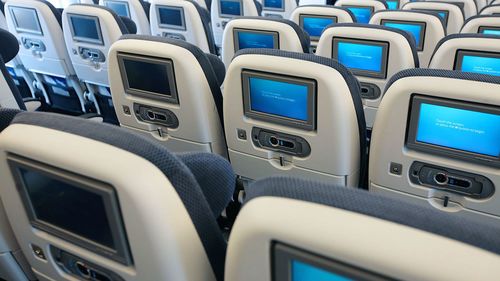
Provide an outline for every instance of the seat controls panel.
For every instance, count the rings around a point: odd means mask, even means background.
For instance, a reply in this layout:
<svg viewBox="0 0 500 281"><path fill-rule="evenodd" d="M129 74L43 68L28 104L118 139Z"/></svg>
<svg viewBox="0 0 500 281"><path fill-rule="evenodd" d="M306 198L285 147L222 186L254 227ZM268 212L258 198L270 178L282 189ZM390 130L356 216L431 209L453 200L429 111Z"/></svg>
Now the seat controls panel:
<svg viewBox="0 0 500 281"><path fill-rule="evenodd" d="M138 120L145 122L159 125L164 126L168 128L176 128L179 126L179 122L177 116L171 111L167 109L138 104L134 104L134 111L136 116Z"/></svg>
<svg viewBox="0 0 500 281"><path fill-rule="evenodd" d="M483 176L453 169L438 166L419 162L414 162L409 169L409 177L412 183L440 190L448 191L454 193L478 199L483 199L492 196L495 190L494 184L487 178Z"/></svg>
<svg viewBox="0 0 500 281"><path fill-rule="evenodd" d="M300 137L283 133L255 127L252 130L252 140L255 146L263 148L274 151L282 152L283 153L300 157L307 157L311 152L310 146L306 140Z"/></svg>
<svg viewBox="0 0 500 281"><path fill-rule="evenodd" d="M96 49L85 48L79 47L78 51L80 55L83 59L92 61L93 62L105 62L105 56L100 50Z"/></svg>
<svg viewBox="0 0 500 281"><path fill-rule="evenodd" d="M361 97L364 99L374 100L377 99L381 96L381 92L380 88L376 85L369 83L360 82L361 90Z"/></svg>

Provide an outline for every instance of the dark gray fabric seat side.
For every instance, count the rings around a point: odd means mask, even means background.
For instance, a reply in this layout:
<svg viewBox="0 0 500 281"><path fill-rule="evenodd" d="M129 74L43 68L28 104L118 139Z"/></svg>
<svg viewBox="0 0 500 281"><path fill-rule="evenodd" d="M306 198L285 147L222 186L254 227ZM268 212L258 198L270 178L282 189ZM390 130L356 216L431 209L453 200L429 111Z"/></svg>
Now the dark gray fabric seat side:
<svg viewBox="0 0 500 281"><path fill-rule="evenodd" d="M17 114L21 112L21 110L6 108L0 108L0 133L11 124L12 121Z"/></svg>
<svg viewBox="0 0 500 281"><path fill-rule="evenodd" d="M146 137L116 126L85 120L79 118L48 113L39 113L23 112L16 116L11 124L27 124L56 130L76 135L105 143L137 155L149 161L165 174L175 189L182 201L196 229L217 279L223 280L226 244L206 197L192 172L178 157L170 153L160 144ZM229 171L228 164L218 159L205 164L205 168L210 169L210 165L218 165L214 171ZM228 187L218 186L219 189L229 188L232 192L233 186ZM205 155L205 159L212 156Z"/></svg>
<svg viewBox="0 0 500 281"><path fill-rule="evenodd" d="M13 59L17 54L19 50L19 44L16 37L12 34L6 30L0 28L0 71L17 103L19 108L22 110L27 110L23 100L20 92L11 76L8 71L6 67L5 63ZM0 89L4 91L8 89Z"/></svg>
<svg viewBox="0 0 500 281"><path fill-rule="evenodd" d="M469 244L496 254L500 254L500 227L481 223L465 218L458 214L452 214L436 210L431 207L425 207L372 193L365 190L342 187L313 181L288 177L275 177L254 182L247 190L246 203L260 197L280 197L310 202L358 213L418 229Z"/></svg>

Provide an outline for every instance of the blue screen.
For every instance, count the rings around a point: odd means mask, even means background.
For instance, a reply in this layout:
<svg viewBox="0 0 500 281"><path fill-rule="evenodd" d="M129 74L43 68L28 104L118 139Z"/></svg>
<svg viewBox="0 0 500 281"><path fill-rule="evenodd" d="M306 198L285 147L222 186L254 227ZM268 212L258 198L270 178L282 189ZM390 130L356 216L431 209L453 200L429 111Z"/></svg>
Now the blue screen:
<svg viewBox="0 0 500 281"><path fill-rule="evenodd" d="M264 0L264 7L267 8L283 9L283 0Z"/></svg>
<svg viewBox="0 0 500 281"><path fill-rule="evenodd" d="M468 55L464 55L462 61L461 70L465 72L471 72L490 75L496 76L500 76L500 58L475 56Z"/></svg>
<svg viewBox="0 0 500 281"><path fill-rule="evenodd" d="M220 3L221 14L228 15L236 16L240 16L240 7L241 3L236 1L227 1L221 0Z"/></svg>
<svg viewBox="0 0 500 281"><path fill-rule="evenodd" d="M86 38L96 40L100 40L99 34L98 32L96 23L97 19L83 17L71 16L70 19L71 19L71 23L73 27L74 35L75 37Z"/></svg>
<svg viewBox="0 0 500 281"><path fill-rule="evenodd" d="M421 40L420 36L422 28L422 26L417 24L401 23L386 22L384 25L390 27L402 30L412 35L414 38L416 42L417 46L419 46Z"/></svg>
<svg viewBox="0 0 500 281"><path fill-rule="evenodd" d="M127 3L119 2L106 1L104 5L114 11L117 15L124 17L130 17L129 14L128 9L128 5Z"/></svg>
<svg viewBox="0 0 500 281"><path fill-rule="evenodd" d="M160 24L170 25L179 26L184 26L184 24L182 18L182 11L178 8L158 8Z"/></svg>
<svg viewBox="0 0 500 281"><path fill-rule="evenodd" d="M446 20L447 14L446 16L446 12L438 12L438 14L441 18Z"/></svg>
<svg viewBox="0 0 500 281"><path fill-rule="evenodd" d="M338 55L337 60L345 66L349 68L377 72L382 72L382 67L383 47L381 46L370 45L353 43L343 42L338 42Z"/></svg>
<svg viewBox="0 0 500 281"><path fill-rule="evenodd" d="M303 29L311 36L317 36L317 37L321 36L322 32L326 26L335 23L334 19L332 18L328 18L308 17L304 17L303 20Z"/></svg>
<svg viewBox="0 0 500 281"><path fill-rule="evenodd" d="M330 272L308 264L294 260L292 263L292 276L291 280L294 281L354 281L353 279L346 277L336 273Z"/></svg>
<svg viewBox="0 0 500 281"><path fill-rule="evenodd" d="M369 21L371 17L372 11L371 13L371 8L359 7L348 7L348 8L354 15L358 23L369 23Z"/></svg>
<svg viewBox="0 0 500 281"><path fill-rule="evenodd" d="M274 48L274 36L271 34L266 34L250 32L246 32L238 31L237 33L239 45L239 50L249 48L267 48L271 49Z"/></svg>
<svg viewBox="0 0 500 281"><path fill-rule="evenodd" d="M486 29L482 30L482 33L485 34L496 35L500 35L500 30Z"/></svg>
<svg viewBox="0 0 500 281"><path fill-rule="evenodd" d="M497 157L500 156L500 115L493 114L461 109L451 107L422 103L418 123L418 130L416 136L416 141L470 152Z"/></svg>
<svg viewBox="0 0 500 281"><path fill-rule="evenodd" d="M250 77L249 80L251 106L251 110L283 117L305 121L308 121L308 87L305 85L290 83L254 77Z"/></svg>
<svg viewBox="0 0 500 281"><path fill-rule="evenodd" d="M386 1L389 10L397 10L398 8L398 6L399 2L397 1Z"/></svg>

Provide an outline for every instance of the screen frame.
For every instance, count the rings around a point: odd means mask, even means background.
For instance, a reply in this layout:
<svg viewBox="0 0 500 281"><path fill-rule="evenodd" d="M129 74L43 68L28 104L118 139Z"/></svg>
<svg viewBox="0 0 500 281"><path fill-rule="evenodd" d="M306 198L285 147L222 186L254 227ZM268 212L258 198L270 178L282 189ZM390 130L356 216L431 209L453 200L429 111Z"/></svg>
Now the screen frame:
<svg viewBox="0 0 500 281"><path fill-rule="evenodd" d="M127 15L126 17L131 18L131 14L130 10L129 3L125 1L113 0L104 0L104 6L110 9L112 9L105 4L109 3L120 4L125 5L126 9ZM119 17L121 15L119 15L115 12Z"/></svg>
<svg viewBox="0 0 500 281"><path fill-rule="evenodd" d="M14 154L8 154L7 159L8 164L25 210L31 225L35 228L74 244L100 255L125 265L132 265L133 262L120 206L116 190L112 185L81 175L54 167ZM21 174L20 169L24 169L36 172L66 183L76 187L98 195L103 199L105 209L116 250L54 225L37 218L31 201L29 197L27 188Z"/></svg>
<svg viewBox="0 0 500 281"><path fill-rule="evenodd" d="M319 41L320 36L313 36L311 35L305 30L304 25L304 19L307 18L312 18L329 19L333 19L333 23L331 24L337 24L338 22L338 17L336 16L323 15L311 14L299 14L299 25L305 32L309 34L311 40Z"/></svg>
<svg viewBox="0 0 500 281"><path fill-rule="evenodd" d="M450 12L451 11L447 10L429 9L423 8L413 8L412 11L418 11L434 13L438 15L440 19L444 20L445 27L449 26L448 25L449 14ZM445 13L445 18L440 18L442 17L438 14L440 13Z"/></svg>
<svg viewBox="0 0 500 281"><path fill-rule="evenodd" d="M233 28L232 33L233 31L233 36L234 52L236 52L240 50L239 45L239 41L238 32L256 33L259 34L268 35L272 35L273 37L273 49L279 49L280 47L279 41L280 42L279 32L275 31L260 30L254 29L237 28Z"/></svg>
<svg viewBox="0 0 500 281"><path fill-rule="evenodd" d="M178 30L185 31L187 30L186 25L185 16L183 7L167 5L156 5L157 18L158 26L161 28ZM161 23L160 9L171 9L180 11L181 15L182 26L181 26L166 24Z"/></svg>
<svg viewBox="0 0 500 281"><path fill-rule="evenodd" d="M262 0L262 9L266 11L272 11L281 12L285 12L285 4L286 6L285 0L280 0L282 4L282 8L278 8L270 7L265 6L265 4L266 0Z"/></svg>
<svg viewBox="0 0 500 281"><path fill-rule="evenodd" d="M484 57L491 58L500 59L500 53L491 52L483 51L477 51L469 50L457 49L455 55L455 59L453 69L458 71L470 73L477 73L475 72L463 71L462 68L463 61L463 57L466 56ZM491 76L496 77L500 77L500 76L491 75ZM488 74L481 74L484 75L490 75Z"/></svg>
<svg viewBox="0 0 500 281"><path fill-rule="evenodd" d="M293 280L292 271L292 261L297 261L305 263L317 268L334 273L334 274L343 275L354 280L365 281L382 281L393 280L393 279L362 269L352 265L329 258L328 258L278 242L272 240L271 245L271 275L273 281L289 281Z"/></svg>
<svg viewBox="0 0 500 281"><path fill-rule="evenodd" d="M372 6L354 5L343 5L340 7L348 9L351 8L361 8L370 9L370 20L373 15L375 11L375 8ZM355 20L356 20L356 24L357 23L363 24L359 22L357 22L356 14L355 16L354 12L353 12L349 10L352 14L353 15Z"/></svg>
<svg viewBox="0 0 500 281"><path fill-rule="evenodd" d="M71 33L73 41L87 43L91 44L104 45L104 42L101 29L100 21L98 17L94 16L81 15L81 14L68 13L67 15ZM76 36L75 37L74 25L73 27L72 17L82 18L89 19L93 20L96 26L97 31L99 39L94 39Z"/></svg>
<svg viewBox="0 0 500 281"><path fill-rule="evenodd" d="M387 78L388 62L390 44L389 42L381 41L369 40L348 38L342 37L332 37L332 58L338 61L338 44L335 43L342 42L357 44L378 46L382 47L382 53L381 72L377 72L365 70L357 69L350 68L346 66L351 72L358 76L368 77L372 78L385 79Z"/></svg>
<svg viewBox="0 0 500 281"><path fill-rule="evenodd" d="M496 157L437 145L419 142L416 139L420 114L420 105L423 103L460 109L471 111L500 115L500 107L498 107L467 101L468 102L444 98L433 97L415 93L410 96L405 145L407 148L426 153L453 158L495 167L500 167L500 155Z"/></svg>
<svg viewBox="0 0 500 281"><path fill-rule="evenodd" d="M414 21L393 20L389 19L383 19L380 21L380 25L385 26L386 23L400 24L413 25L417 25L421 27L420 32L419 37L420 35L420 41L416 46L418 51L420 52L424 50L425 42L426 26L426 22ZM409 33L410 32L400 29L401 30L407 33ZM416 44L416 38L414 38ZM410 35L414 36L411 34L410 34Z"/></svg>
<svg viewBox="0 0 500 281"><path fill-rule="evenodd" d="M478 29L478 33L483 34L484 34L483 31L486 30L492 30L499 31L500 33L500 26L480 26Z"/></svg>
<svg viewBox="0 0 500 281"><path fill-rule="evenodd" d="M219 1L218 3L218 7L219 17L222 18L233 18L241 16L245 15L244 14L243 0L213 0L215 1ZM221 3L222 1L233 2L239 2L240 6L240 14L238 15L234 15L226 14L222 13L222 7Z"/></svg>
<svg viewBox="0 0 500 281"><path fill-rule="evenodd" d="M38 15L37 9L33 8L17 6L9 6L9 11L12 17L16 32L20 33L24 33L38 35L43 36L43 32L40 21ZM38 31L35 31L26 29L19 27L18 21L15 15L15 14L14 10L18 9L28 10L33 13L34 13L35 18L38 25Z"/></svg>
<svg viewBox="0 0 500 281"><path fill-rule="evenodd" d="M305 78L266 72L256 71L255 70L243 69L241 72L241 76L243 99L243 112L245 117L252 118L258 120L308 131L312 131L316 130L317 108L317 80ZM308 107L307 108L308 120L304 121L258 111L253 111L251 107L250 86L249 78L255 78L253 77L281 82L306 85L308 88L308 93L313 93L307 96Z"/></svg>
<svg viewBox="0 0 500 281"><path fill-rule="evenodd" d="M119 68L120 73L125 93L130 95L162 101L177 105L179 104L179 100L175 76L175 72L174 64L172 60L167 58L163 58L146 56L142 56L135 54L126 53L122 52L118 52L117 57ZM130 88L128 80L126 73L126 69L124 63L124 59L128 59L138 61L149 63L158 64L162 64L166 65L167 69L167 77L169 84L169 90L171 94L170 96L145 91L138 89Z"/></svg>

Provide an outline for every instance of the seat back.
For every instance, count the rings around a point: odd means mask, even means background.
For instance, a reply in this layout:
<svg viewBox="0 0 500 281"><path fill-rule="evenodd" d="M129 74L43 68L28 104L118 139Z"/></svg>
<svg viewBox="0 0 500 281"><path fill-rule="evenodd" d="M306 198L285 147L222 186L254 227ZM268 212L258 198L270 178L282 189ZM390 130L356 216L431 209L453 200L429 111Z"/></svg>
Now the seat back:
<svg viewBox="0 0 500 281"><path fill-rule="evenodd" d="M500 97L497 93L500 89L500 81L498 77L445 70L426 69L404 71L394 76L388 85L384 98L381 102L373 130L370 150L369 187L371 191L385 194L422 205L430 205L439 210L461 217L498 224L500 219L499 196L496 185L500 182L499 158L500 148L498 140L500 135Z"/></svg>
<svg viewBox="0 0 500 281"><path fill-rule="evenodd" d="M314 52L317 44L324 29L331 24L344 23L353 23L355 20L354 15L348 9L344 8L327 6L313 5L301 6L296 8L291 15L290 19L300 26L310 37L312 48Z"/></svg>
<svg viewBox="0 0 500 281"><path fill-rule="evenodd" d="M118 16L123 17L130 18L136 25L137 30L136 34L146 35L150 35L151 33L149 18L150 12L150 3L146 2L142 0L100 0L99 4L107 7L114 11Z"/></svg>
<svg viewBox="0 0 500 281"><path fill-rule="evenodd" d="M444 24L446 28L446 34L454 34L459 33L464 23L464 15L462 9L457 5L453 3L437 2L421 1L423 2L411 2L406 4L401 8L404 10L423 11L436 13L444 20Z"/></svg>
<svg viewBox="0 0 500 281"><path fill-rule="evenodd" d="M266 18L262 17L244 17L235 19L229 22L224 31L223 42L221 56L224 63L227 68L236 52L247 48L254 48L277 49L294 52L305 53L309 53L310 41L308 34L296 24L290 20Z"/></svg>
<svg viewBox="0 0 500 281"><path fill-rule="evenodd" d="M430 68L440 69L455 70L466 72L472 72L496 76L500 76L500 37L494 35L478 34L458 34L451 35L443 39L438 45L431 61Z"/></svg>
<svg viewBox="0 0 500 281"><path fill-rule="evenodd" d="M215 56L206 54L193 45L182 41L158 37L132 35L128 35L113 44L109 54L111 90L120 125L140 132L160 142L171 151L201 151L212 152L225 156L227 152L222 123L222 95L220 87L224 79L224 67L221 61ZM216 71L222 72L216 76Z"/></svg>
<svg viewBox="0 0 500 281"><path fill-rule="evenodd" d="M187 0L153 0L151 4L151 31L154 36L160 36L175 39L183 40L200 48L203 52L208 53L216 54L216 48L212 30L212 26L210 22L210 14L195 1Z"/></svg>
<svg viewBox="0 0 500 281"><path fill-rule="evenodd" d="M438 281L453 280L494 280L499 272L500 256L500 245L497 234L499 226L490 226L427 208L358 190L344 188L333 185L282 177L268 179L257 182L248 190L246 202L237 218L229 240L225 277L226 281L277 280L308 281L313 280L434 280ZM470 264L478 264L477 271L469 269Z"/></svg>
<svg viewBox="0 0 500 281"><path fill-rule="evenodd" d="M80 4L69 5L64 11L63 16L63 28L66 45L73 65L76 73L80 80L86 83L91 98L97 106L97 110L104 118L105 122L117 123L116 117L112 103L108 77L108 63L109 59L107 57L111 44L118 40L123 34L129 33L129 31L119 16L114 13L111 9L103 6Z"/></svg>
<svg viewBox="0 0 500 281"><path fill-rule="evenodd" d="M373 15L370 21L370 24L392 27L400 29L411 34L415 40L417 45L418 55L421 67L427 67L436 46L441 39L446 36L446 31L442 19L437 14L417 11L381 11Z"/></svg>
<svg viewBox="0 0 500 281"><path fill-rule="evenodd" d="M157 143L121 128L78 118L44 113L20 113L13 122L0 136L0 173L2 180L0 192L7 217L29 263L38 279L67 280L85 279L112 280L222 280L224 267L225 242L203 193L194 175L182 161ZM215 163L208 161L206 167ZM38 137L25 138L29 135Z"/></svg>
<svg viewBox="0 0 500 281"><path fill-rule="evenodd" d="M366 159L366 130L358 82L347 69L335 61L310 54L301 54L269 49L246 49L238 52L229 67L224 84L224 120L230 160L236 173L245 179L257 179L277 174L284 174L329 181L348 186L356 186L363 176Z"/></svg>
<svg viewBox="0 0 500 281"><path fill-rule="evenodd" d="M460 33L478 33L494 35L500 35L500 15L481 15L469 18L465 23Z"/></svg>
<svg viewBox="0 0 500 281"><path fill-rule="evenodd" d="M417 51L414 39L408 34L398 29L364 24L339 24L327 28L323 33L318 44L316 55L335 59L351 70L361 83L361 96L363 100L366 123L368 128L372 128L378 106L383 97L382 95L386 84L393 75L402 70L411 68L415 68L419 66Z"/></svg>
<svg viewBox="0 0 500 281"><path fill-rule="evenodd" d="M13 59L17 54L19 49L19 45L16 37L5 29L0 29L0 42L2 42L0 49L0 89L3 89L0 92L0 108L4 108L19 109L26 110L23 100L18 88L15 83L5 64L4 60L9 61Z"/></svg>
<svg viewBox="0 0 500 281"><path fill-rule="evenodd" d="M365 24L369 23L371 17L375 12L388 9L387 3L382 1L376 0L338 0L335 2L335 6L342 7L346 8L351 11L354 15L357 23L361 23Z"/></svg>
<svg viewBox="0 0 500 281"><path fill-rule="evenodd" d="M247 17L255 17L261 15L262 7L260 3L254 0L213 0L211 3L211 8L210 10L212 27L216 46L220 48L222 46L224 29L230 20L236 17L244 16Z"/></svg>
<svg viewBox="0 0 500 281"><path fill-rule="evenodd" d="M77 77L64 41L60 12L49 2L37 0L16 0L6 2L6 16L9 29L17 38L20 43L19 58L26 69L34 74L37 83L37 87L43 94L47 102L52 108L72 114L82 114L85 110L84 90Z"/></svg>
<svg viewBox="0 0 500 281"><path fill-rule="evenodd" d="M259 0L262 6L262 16L266 17L282 19L289 19L292 13L298 5L298 0Z"/></svg>
<svg viewBox="0 0 500 281"><path fill-rule="evenodd" d="M488 6L482 9L479 14L482 15L496 15L500 14L500 3L495 3L495 4Z"/></svg>

